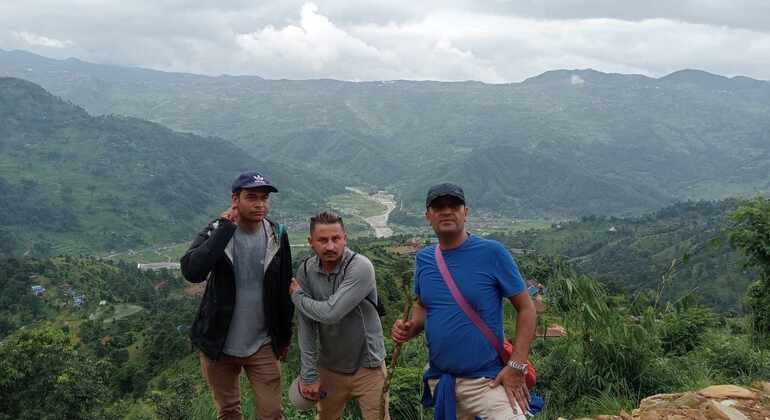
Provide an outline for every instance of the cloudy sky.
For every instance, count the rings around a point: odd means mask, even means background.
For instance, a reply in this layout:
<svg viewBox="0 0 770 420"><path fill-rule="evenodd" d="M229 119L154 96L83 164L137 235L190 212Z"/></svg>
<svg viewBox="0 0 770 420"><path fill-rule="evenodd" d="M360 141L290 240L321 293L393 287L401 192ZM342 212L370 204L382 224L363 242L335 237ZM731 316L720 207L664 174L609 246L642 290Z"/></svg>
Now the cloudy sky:
<svg viewBox="0 0 770 420"><path fill-rule="evenodd" d="M368 0L196 0L0 0L0 49L23 49L56 58L77 57L86 61L207 74L251 74L269 78L331 78L349 80L431 79L436 80L479 80L487 82L519 81L551 69L592 68L606 72L639 73L658 77L683 68L697 68L728 76L741 75L770 80L770 1L766 0L401 0L376 1Z"/></svg>

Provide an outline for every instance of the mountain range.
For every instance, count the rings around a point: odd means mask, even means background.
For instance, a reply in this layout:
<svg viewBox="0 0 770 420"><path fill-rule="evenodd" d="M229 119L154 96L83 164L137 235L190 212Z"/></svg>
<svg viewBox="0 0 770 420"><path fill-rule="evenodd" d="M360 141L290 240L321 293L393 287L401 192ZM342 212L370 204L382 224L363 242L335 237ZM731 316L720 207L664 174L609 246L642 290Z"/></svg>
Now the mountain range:
<svg viewBox="0 0 770 420"><path fill-rule="evenodd" d="M416 81L349 82L330 80L268 80L255 76L205 76L92 64L75 59L53 60L22 51L0 51L0 74L28 79L95 115L120 114L157 122L175 130L222 138L263 160L288 162L332 179L335 185L369 184L394 191L407 211L419 212L427 185L448 179L467 185L470 205L511 217L568 217L589 214L639 214L684 199L714 199L770 191L770 83L739 76L730 78L695 70L683 70L658 79L639 75L608 74L592 70L555 70L518 83L498 84Z"/></svg>

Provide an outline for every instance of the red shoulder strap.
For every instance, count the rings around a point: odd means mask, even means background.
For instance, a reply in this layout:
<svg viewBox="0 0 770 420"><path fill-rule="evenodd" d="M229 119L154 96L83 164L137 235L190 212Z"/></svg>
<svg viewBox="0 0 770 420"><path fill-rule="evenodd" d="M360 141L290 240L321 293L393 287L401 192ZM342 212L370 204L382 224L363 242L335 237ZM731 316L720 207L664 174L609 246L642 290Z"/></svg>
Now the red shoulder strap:
<svg viewBox="0 0 770 420"><path fill-rule="evenodd" d="M504 364L506 363L503 351L503 345L467 301L462 294L456 285L443 257L439 244L436 244L435 251L435 259L439 270L444 281L451 293L454 299L463 311L482 333L490 344L491 344Z"/></svg>

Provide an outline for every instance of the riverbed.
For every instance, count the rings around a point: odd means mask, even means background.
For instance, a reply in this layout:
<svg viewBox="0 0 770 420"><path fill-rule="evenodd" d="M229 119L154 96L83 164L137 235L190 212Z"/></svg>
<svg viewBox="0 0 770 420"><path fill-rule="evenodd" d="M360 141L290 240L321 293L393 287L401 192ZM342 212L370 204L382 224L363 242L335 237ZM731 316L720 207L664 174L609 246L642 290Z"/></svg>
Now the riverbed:
<svg viewBox="0 0 770 420"><path fill-rule="evenodd" d="M354 193L361 194L367 197L367 199L380 203L386 207L386 211L381 214L365 218L364 219L375 232L375 236L378 238L387 238L393 236L393 231L387 224L389 214L395 209L396 205L394 195L381 191L375 194L370 195L359 189L352 187L346 187L346 189Z"/></svg>

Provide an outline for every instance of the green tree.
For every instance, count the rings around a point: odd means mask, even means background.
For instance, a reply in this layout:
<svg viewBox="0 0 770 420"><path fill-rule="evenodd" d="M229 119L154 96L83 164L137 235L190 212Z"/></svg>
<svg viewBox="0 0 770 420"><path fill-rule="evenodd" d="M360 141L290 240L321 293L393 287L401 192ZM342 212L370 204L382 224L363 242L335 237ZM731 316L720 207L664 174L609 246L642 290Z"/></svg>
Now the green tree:
<svg viewBox="0 0 770 420"><path fill-rule="evenodd" d="M765 347L770 346L770 200L763 197L757 197L741 206L730 215L730 220L732 224L729 237L732 246L740 250L746 258L745 264L756 269L759 275L759 279L749 287L746 298L746 303L751 315L752 325L752 337L755 344Z"/></svg>
<svg viewBox="0 0 770 420"><path fill-rule="evenodd" d="M58 419L81 419L92 418L92 411L105 401L109 400L110 394L106 384L108 369L103 363L92 360L78 351L70 342L70 338L63 331L48 325L31 329L24 329L6 338L0 345L0 420L19 419L53 420Z"/></svg>
<svg viewBox="0 0 770 420"><path fill-rule="evenodd" d="M151 372L158 372L175 361L185 356L191 352L191 348L187 336L179 331L173 323L167 319L156 319L146 332L142 349L142 353L146 359L144 363L147 370Z"/></svg>
<svg viewBox="0 0 770 420"><path fill-rule="evenodd" d="M158 390L154 390L149 393L150 400L159 418L163 420L185 420L191 418L190 408L195 389L195 382L191 374L183 374L170 380L165 391Z"/></svg>
<svg viewBox="0 0 770 420"><path fill-rule="evenodd" d="M663 316L663 324L661 330L661 336L662 346L665 352L677 355L682 355L694 350L700 345L707 330L715 324L716 320L716 316L709 308L695 305L692 299L683 299L668 307Z"/></svg>

